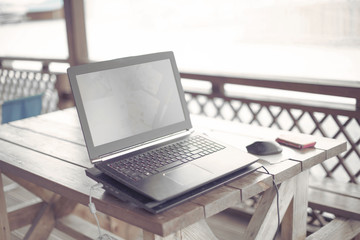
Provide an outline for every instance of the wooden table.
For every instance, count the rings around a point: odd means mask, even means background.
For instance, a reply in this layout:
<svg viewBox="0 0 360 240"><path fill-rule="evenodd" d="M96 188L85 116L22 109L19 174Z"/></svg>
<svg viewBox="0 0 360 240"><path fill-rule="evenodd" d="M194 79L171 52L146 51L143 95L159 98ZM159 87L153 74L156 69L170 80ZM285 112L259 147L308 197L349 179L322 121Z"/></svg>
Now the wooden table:
<svg viewBox="0 0 360 240"><path fill-rule="evenodd" d="M121 201L106 193L101 189L94 191L93 201L99 211L141 228L145 239L157 239L165 236L184 239L215 239L215 235L210 230L206 223L205 219L230 207L234 206L255 195L263 193L258 205L245 233L246 239L272 239L277 229L277 214L276 193L273 183L273 179L279 187L280 215L282 222L281 235L283 239L304 239L306 235L307 196L309 168L346 150L346 141L315 137L317 142L316 148L301 150L286 149L283 155L274 161L283 160L275 164L270 164L266 161L261 161L271 174L267 174L262 168L244 177L240 178L160 214L154 215ZM86 176L84 169L91 167L84 142L76 111L72 108L14 122L0 126L0 172L6 175L41 197L43 203L33 205L18 211L6 213L6 207L2 187L0 191L0 239L10 239L10 231L27 224L33 224L27 234L28 239L45 239L60 218L71 213L77 204L87 205L89 201L89 189L96 183ZM279 131L230 122L193 116L193 125L213 136L235 145L245 150L246 145L258 139L274 139L281 133Z"/></svg>

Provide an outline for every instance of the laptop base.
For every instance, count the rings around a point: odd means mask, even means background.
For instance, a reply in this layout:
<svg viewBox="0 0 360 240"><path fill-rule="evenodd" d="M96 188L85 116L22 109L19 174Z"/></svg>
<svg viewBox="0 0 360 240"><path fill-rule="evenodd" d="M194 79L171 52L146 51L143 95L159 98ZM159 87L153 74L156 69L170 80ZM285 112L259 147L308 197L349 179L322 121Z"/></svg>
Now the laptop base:
<svg viewBox="0 0 360 240"><path fill-rule="evenodd" d="M163 201L156 201L137 192L122 184L110 177L106 175L96 168L91 168L85 170L87 176L98 182L103 184L103 188L109 193L113 195L122 201L131 203L135 205L140 208L144 209L151 213L155 214L159 213L176 206L184 202L209 191L230 181L235 179L246 175L256 170L262 166L258 163L254 163L246 168L242 169L224 177L218 179L202 186L192 190L172 199Z"/></svg>

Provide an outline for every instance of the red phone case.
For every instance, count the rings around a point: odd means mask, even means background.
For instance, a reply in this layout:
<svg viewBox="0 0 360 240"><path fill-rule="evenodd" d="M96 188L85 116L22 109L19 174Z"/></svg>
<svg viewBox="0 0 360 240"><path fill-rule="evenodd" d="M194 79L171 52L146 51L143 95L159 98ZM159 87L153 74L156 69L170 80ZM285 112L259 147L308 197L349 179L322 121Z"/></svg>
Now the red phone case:
<svg viewBox="0 0 360 240"><path fill-rule="evenodd" d="M277 142L281 144L299 149L314 147L316 143L314 140L306 136L288 134L284 135L280 135L276 140Z"/></svg>

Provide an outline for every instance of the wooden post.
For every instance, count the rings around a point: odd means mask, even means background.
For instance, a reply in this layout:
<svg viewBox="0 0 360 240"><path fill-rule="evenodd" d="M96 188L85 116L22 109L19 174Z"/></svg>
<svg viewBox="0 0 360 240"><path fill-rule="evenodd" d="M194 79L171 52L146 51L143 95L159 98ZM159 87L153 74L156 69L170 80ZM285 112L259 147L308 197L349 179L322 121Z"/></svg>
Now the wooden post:
<svg viewBox="0 0 360 240"><path fill-rule="evenodd" d="M152 233L145 230L143 230L143 239L146 240L164 240L177 239L198 240L216 240L218 239L212 231L204 219L203 219L181 230L175 232L165 237L162 237L158 235Z"/></svg>
<svg viewBox="0 0 360 240"><path fill-rule="evenodd" d="M3 184L1 170L0 168L0 239L6 240L10 240L11 236L11 233L9 225L7 210L6 205L5 197L5 193L3 188Z"/></svg>
<svg viewBox="0 0 360 240"><path fill-rule="evenodd" d="M88 52L86 35L85 18L84 0L78 0L74 1L70 0L64 0L64 9L66 25L68 46L69 56L69 62L71 66L86 63L88 62Z"/></svg>
<svg viewBox="0 0 360 240"><path fill-rule="evenodd" d="M307 195L309 176L309 169L295 176L295 186L294 197L289 206L285 214L282 224L281 233L282 239L305 239L306 237L307 216L307 212L308 200Z"/></svg>
<svg viewBox="0 0 360 240"><path fill-rule="evenodd" d="M44 202L42 207L35 218L30 228L26 234L24 238L25 239L29 240L46 239L48 238L55 225L55 217L54 212L52 208L52 204L50 203L46 203Z"/></svg>
<svg viewBox="0 0 360 240"><path fill-rule="evenodd" d="M276 233L277 227L277 211L279 210L280 220L284 217L285 211L288 207L293 198L295 189L295 184L294 177L281 184L279 188L280 209L277 209L277 199L276 194L275 187L270 188L266 190L263 194L259 203L259 205L256 209L254 214L250 221L245 233L245 239L249 240L252 239L252 240L273 239L273 237Z"/></svg>

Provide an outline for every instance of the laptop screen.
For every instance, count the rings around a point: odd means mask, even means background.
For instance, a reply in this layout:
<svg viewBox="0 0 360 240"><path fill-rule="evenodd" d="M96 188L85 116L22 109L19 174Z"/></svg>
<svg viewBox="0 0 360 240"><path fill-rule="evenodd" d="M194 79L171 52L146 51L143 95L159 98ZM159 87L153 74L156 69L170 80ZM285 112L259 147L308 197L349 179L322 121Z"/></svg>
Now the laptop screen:
<svg viewBox="0 0 360 240"><path fill-rule="evenodd" d="M123 149L162 137L191 127L178 72L172 52L168 52L94 63L69 68L68 73L75 100L89 153L91 159Z"/></svg>
<svg viewBox="0 0 360 240"><path fill-rule="evenodd" d="M185 120L180 100L177 96L177 89L169 58L164 60L151 62L119 68L78 75L77 78L80 92L88 122L94 146L97 146L167 126Z"/></svg>

